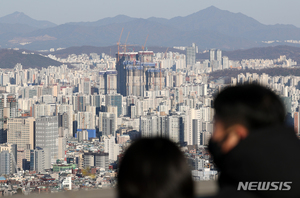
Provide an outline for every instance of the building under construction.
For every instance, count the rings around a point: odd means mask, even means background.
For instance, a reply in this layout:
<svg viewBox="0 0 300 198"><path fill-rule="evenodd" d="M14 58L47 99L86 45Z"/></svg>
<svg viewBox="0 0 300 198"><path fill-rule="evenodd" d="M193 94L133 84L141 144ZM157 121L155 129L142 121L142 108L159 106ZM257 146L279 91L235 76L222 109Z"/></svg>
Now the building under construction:
<svg viewBox="0 0 300 198"><path fill-rule="evenodd" d="M162 71L158 68L156 63L153 62L153 51L141 51L139 52L131 52L121 53L117 54L117 60L119 60L116 67L118 72L118 89L117 87L118 92L124 96L134 95L135 96L144 96L144 91L153 90L159 90L163 88L164 83L162 79Z"/></svg>

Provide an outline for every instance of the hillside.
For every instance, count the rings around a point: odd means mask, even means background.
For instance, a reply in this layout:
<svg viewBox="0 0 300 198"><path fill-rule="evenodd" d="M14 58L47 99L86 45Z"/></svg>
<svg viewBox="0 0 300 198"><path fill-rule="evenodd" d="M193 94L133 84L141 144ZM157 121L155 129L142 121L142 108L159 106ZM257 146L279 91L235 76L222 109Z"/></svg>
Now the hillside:
<svg viewBox="0 0 300 198"><path fill-rule="evenodd" d="M89 46L71 47L61 50L49 53L44 53L47 54L51 54L61 58L66 58L68 55L73 54L79 55L84 53L85 54L96 53L100 55L102 53L104 53L113 57L114 57L118 50L117 45L112 45L114 46L101 47ZM147 50L152 51L155 53L161 52L165 52L167 49L167 47L162 47L151 46L147 47ZM128 46L127 48L128 50L126 51L133 51L137 52L142 50L143 49L139 46ZM185 54L185 51L180 50L172 48L168 48L168 51L177 52ZM120 48L120 52L122 52L124 48Z"/></svg>
<svg viewBox="0 0 300 198"><path fill-rule="evenodd" d="M264 47L258 48L253 48L244 50L224 51L222 52L223 56L228 56L230 60L237 60L241 61L243 59L276 59L280 57L280 55L286 55L287 57L292 59L296 61L300 64L300 48L298 47L283 45L281 46ZM197 54L197 59L209 59L209 52L202 54Z"/></svg>
<svg viewBox="0 0 300 198"><path fill-rule="evenodd" d="M263 69L259 70L251 69L241 70L235 69L231 69L216 71L209 74L211 80L217 79L221 77L234 77L236 78L238 74L243 73L243 74L250 73L256 73L260 75L264 73L269 75L270 76L300 76L300 68L269 68L267 69Z"/></svg>
<svg viewBox="0 0 300 198"><path fill-rule="evenodd" d="M59 66L63 64L61 63L46 57L41 56L37 54L22 54L22 51L11 50L7 49L3 49L1 50L0 51L0 68L7 68L12 69L17 63L21 63L23 66L23 68L39 68L51 66Z"/></svg>

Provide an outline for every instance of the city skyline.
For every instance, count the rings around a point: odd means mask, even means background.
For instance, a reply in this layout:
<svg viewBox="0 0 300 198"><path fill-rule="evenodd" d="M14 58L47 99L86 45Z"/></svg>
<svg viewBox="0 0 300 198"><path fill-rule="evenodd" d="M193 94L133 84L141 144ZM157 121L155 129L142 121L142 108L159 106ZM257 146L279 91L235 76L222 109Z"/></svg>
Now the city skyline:
<svg viewBox="0 0 300 198"><path fill-rule="evenodd" d="M145 2L141 3L135 0L131 0L124 2L118 0L105 2L93 0L85 1L76 1L66 0L62 2L56 0L49 2L45 1L29 0L25 1L17 0L15 1L7 1L3 3L0 9L1 17L17 12L22 12L31 17L38 20L45 20L50 21L59 25L69 22L86 22L88 21L93 22L108 17L113 17L119 15L126 15L131 17L144 18L156 17L168 19L179 16L186 16L204 9L211 6L214 6L220 9L236 13L242 13L257 20L262 23L267 25L282 24L291 24L300 27L300 22L297 20L300 15L297 11L297 7L300 6L300 2L293 0L288 0L283 2L278 0L270 2L271 1L263 1L263 2L256 0L243 2L235 0L229 0L225 2L220 0L207 1L197 1L193 0L185 1L159 1L155 0L150 2ZM288 10L284 8L288 6Z"/></svg>

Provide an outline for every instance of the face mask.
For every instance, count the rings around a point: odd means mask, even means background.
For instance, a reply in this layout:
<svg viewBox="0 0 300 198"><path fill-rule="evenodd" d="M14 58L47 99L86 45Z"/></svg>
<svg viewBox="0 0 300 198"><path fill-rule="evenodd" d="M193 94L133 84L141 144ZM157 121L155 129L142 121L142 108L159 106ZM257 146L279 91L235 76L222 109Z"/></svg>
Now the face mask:
<svg viewBox="0 0 300 198"><path fill-rule="evenodd" d="M208 149L210 153L213 158L215 164L221 171L222 167L222 163L223 164L226 157L226 153L225 155L222 151L221 145L227 140L229 134L228 133L220 143L216 142L211 139L210 139L208 147Z"/></svg>

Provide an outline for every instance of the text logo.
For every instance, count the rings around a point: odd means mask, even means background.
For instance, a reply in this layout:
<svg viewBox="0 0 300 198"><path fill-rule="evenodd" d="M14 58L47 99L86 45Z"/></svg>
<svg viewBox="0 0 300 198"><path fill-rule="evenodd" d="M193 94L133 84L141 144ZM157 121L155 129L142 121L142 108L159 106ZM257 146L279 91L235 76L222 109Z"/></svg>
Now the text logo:
<svg viewBox="0 0 300 198"><path fill-rule="evenodd" d="M291 186L292 182L239 182L237 189L238 191L242 190L249 191L286 191L291 190Z"/></svg>

